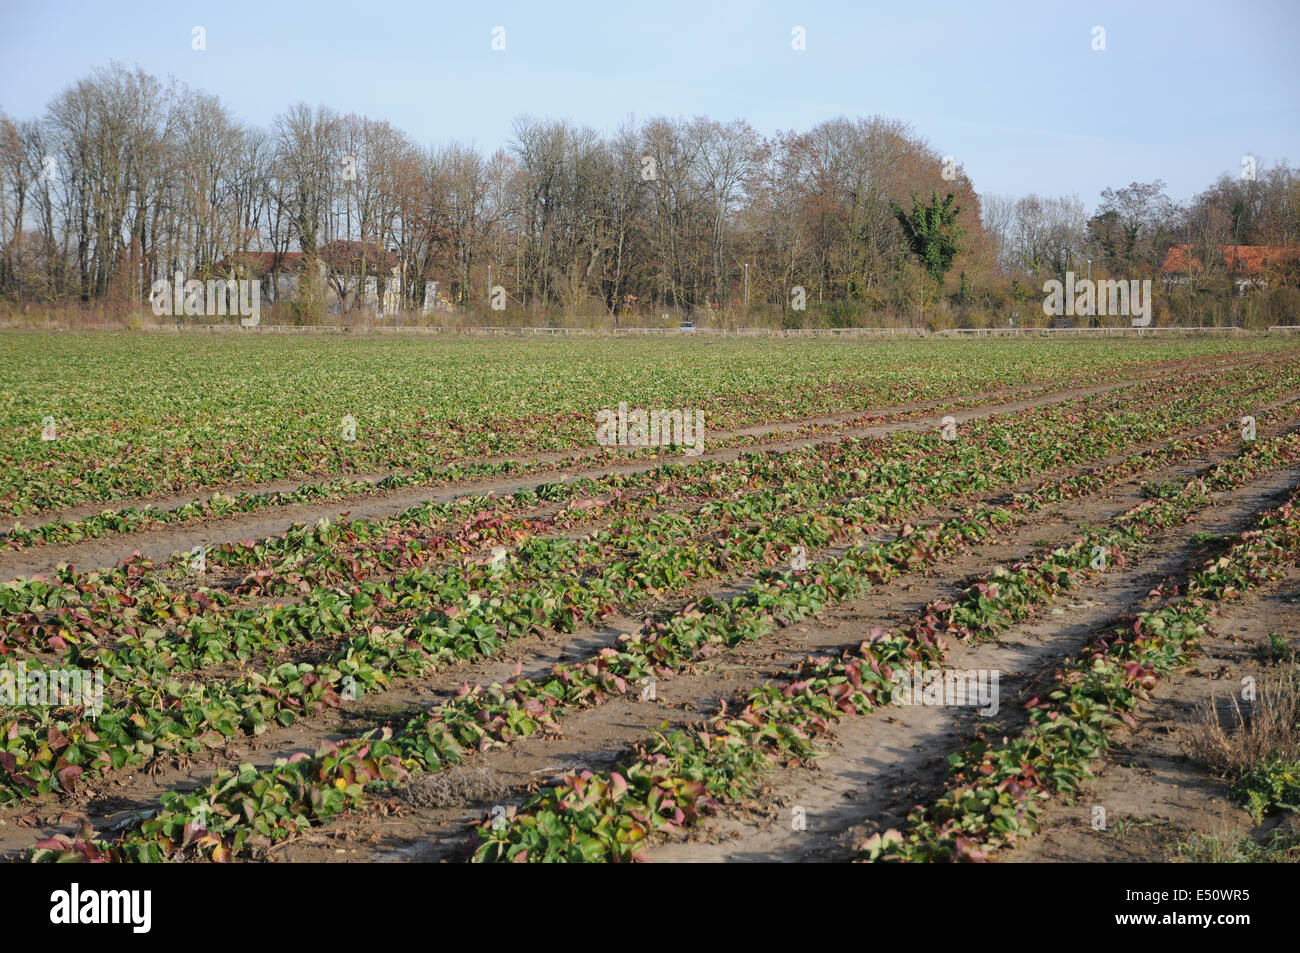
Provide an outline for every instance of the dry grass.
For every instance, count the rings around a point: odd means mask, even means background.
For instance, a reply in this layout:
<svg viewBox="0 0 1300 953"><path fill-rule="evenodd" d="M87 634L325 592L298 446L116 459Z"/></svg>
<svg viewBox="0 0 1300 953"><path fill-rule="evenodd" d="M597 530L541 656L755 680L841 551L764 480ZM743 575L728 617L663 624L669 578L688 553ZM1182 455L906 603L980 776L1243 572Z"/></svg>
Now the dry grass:
<svg viewBox="0 0 1300 953"><path fill-rule="evenodd" d="M1186 745L1188 755L1221 776L1239 778L1269 758L1293 761L1300 759L1300 669L1292 666L1279 673L1266 676L1258 682L1256 700L1243 706L1235 694L1228 699L1226 725L1217 699L1210 698L1200 720L1189 733Z"/></svg>
<svg viewBox="0 0 1300 953"><path fill-rule="evenodd" d="M1275 829L1260 839L1231 837L1222 833L1194 834L1187 840L1175 845L1173 859L1182 863L1300 863L1300 829L1283 826Z"/></svg>
<svg viewBox="0 0 1300 953"><path fill-rule="evenodd" d="M500 775L490 769L482 768L455 768L432 774L418 776L409 783L403 793L405 800L417 807L430 808L455 808L499 798L509 790L509 786L502 781Z"/></svg>

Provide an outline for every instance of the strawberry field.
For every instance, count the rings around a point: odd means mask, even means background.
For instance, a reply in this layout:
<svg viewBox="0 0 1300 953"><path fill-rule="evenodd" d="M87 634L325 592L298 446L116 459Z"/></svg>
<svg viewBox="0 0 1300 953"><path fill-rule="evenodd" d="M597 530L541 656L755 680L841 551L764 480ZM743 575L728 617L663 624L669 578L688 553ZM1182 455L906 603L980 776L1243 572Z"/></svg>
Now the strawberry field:
<svg viewBox="0 0 1300 953"><path fill-rule="evenodd" d="M661 339L501 340L6 334L0 341L0 692L0 836L6 860L132 863L399 860L472 862L798 860L882 862L997 861L1032 842L1104 774L1106 753L1139 729L1139 717L1191 666L1223 615L1295 583L1300 551L1300 346L1272 338L937 341ZM704 415L700 445L598 442L596 419L622 405ZM899 703L901 679L925 675L936 694Z"/></svg>

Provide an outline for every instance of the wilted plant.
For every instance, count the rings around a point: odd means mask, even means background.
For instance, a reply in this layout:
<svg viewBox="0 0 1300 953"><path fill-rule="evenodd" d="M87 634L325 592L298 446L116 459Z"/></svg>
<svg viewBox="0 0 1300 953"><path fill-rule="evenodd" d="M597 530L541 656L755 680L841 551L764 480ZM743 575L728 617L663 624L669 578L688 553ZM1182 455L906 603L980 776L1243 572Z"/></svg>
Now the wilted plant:
<svg viewBox="0 0 1300 953"><path fill-rule="evenodd" d="M1300 671L1293 667L1279 674L1267 676L1258 683L1256 701L1245 707L1236 696L1231 696L1224 705L1212 697L1205 705L1200 720L1189 734L1186 744L1189 756L1220 776L1238 780L1269 760L1293 762L1300 758ZM1222 713L1226 706L1226 721Z"/></svg>

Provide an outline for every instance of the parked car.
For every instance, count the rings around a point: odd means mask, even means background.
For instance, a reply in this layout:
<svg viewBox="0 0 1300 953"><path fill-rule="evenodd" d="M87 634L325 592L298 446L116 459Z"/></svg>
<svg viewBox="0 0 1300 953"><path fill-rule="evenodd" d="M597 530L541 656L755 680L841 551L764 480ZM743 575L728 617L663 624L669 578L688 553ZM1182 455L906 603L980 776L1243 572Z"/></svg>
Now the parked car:
<svg viewBox="0 0 1300 953"><path fill-rule="evenodd" d="M692 332L696 330L692 321L688 320L682 320L679 330L685 332Z"/></svg>

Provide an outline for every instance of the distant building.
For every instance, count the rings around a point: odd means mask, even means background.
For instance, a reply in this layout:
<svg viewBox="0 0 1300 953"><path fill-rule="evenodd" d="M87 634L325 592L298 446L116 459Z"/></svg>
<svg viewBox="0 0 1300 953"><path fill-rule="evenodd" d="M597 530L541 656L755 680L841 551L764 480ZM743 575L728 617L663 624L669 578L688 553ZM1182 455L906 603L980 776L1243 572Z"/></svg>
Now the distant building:
<svg viewBox="0 0 1300 953"><path fill-rule="evenodd" d="M1222 263L1239 294L1268 287L1270 273L1300 263L1300 248L1276 246L1224 245L1219 247ZM1161 267L1161 273L1168 286L1188 285L1192 274L1204 266L1190 243L1170 246Z"/></svg>
<svg viewBox="0 0 1300 953"><path fill-rule="evenodd" d="M263 252L245 251L223 259L215 264L215 270L223 274L261 280L263 294L268 302L273 302L283 297L291 297L297 286L298 277L301 266L302 254L297 252Z"/></svg>
<svg viewBox="0 0 1300 953"><path fill-rule="evenodd" d="M325 308L334 313L359 310L378 315L397 315L402 309L402 278L400 257L394 252L378 249L371 243L337 240L325 244L318 250L317 263L320 275L326 282ZM216 265L219 272L262 280L263 293L270 302L293 296L302 272L302 252L269 252L245 251L228 257ZM437 310L452 311L451 302L437 292L438 282L426 281L421 309L424 314Z"/></svg>

